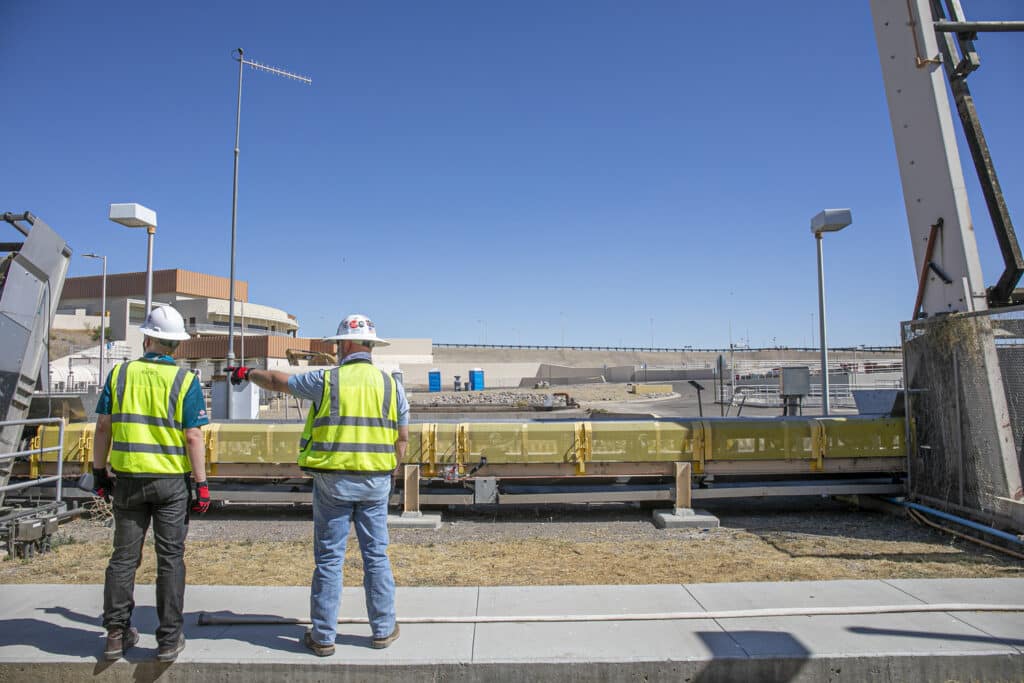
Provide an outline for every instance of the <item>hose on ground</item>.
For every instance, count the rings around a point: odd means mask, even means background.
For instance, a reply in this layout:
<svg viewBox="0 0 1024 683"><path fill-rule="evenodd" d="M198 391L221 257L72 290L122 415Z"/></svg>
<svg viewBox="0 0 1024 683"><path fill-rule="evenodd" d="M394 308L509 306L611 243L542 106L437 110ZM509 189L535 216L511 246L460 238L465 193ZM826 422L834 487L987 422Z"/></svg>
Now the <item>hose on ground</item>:
<svg viewBox="0 0 1024 683"><path fill-rule="evenodd" d="M506 623L636 621L718 619L873 614L944 612L1024 612L1024 605L951 603L947 604L918 604L834 607L804 607L627 614L535 615L512 616L506 615L414 617L399 618L397 622L406 624ZM312 623L308 618L293 618L268 615L200 612L198 621L199 625L304 625ZM338 624L368 624L368 618L338 618Z"/></svg>

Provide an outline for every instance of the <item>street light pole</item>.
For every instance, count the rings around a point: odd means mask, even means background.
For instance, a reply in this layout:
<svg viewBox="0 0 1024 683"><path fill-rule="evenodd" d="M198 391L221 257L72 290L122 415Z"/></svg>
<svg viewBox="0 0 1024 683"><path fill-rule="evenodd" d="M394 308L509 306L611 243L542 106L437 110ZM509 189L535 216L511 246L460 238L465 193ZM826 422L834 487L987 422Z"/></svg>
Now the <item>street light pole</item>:
<svg viewBox="0 0 1024 683"><path fill-rule="evenodd" d="M155 211L136 203L124 203L122 204L111 204L109 211L109 220L116 223L132 228L145 227L147 231L147 258L145 306L144 313L147 317L152 308L153 252L153 242L157 226L157 215Z"/></svg>
<svg viewBox="0 0 1024 683"><path fill-rule="evenodd" d="M236 120L236 130L234 155L231 231L229 281L229 324L226 360L228 367L234 366L235 357L233 344L234 340L235 266L237 223L237 206L240 141L240 118L242 94L243 66L248 65L254 69L309 84L313 81L309 78L244 58L244 49L236 48L234 58L239 63ZM229 421L232 417L232 402L229 394L226 404L226 417Z"/></svg>
<svg viewBox="0 0 1024 683"><path fill-rule="evenodd" d="M830 412L830 406L827 339L826 334L824 278L824 272L822 242L822 233L816 233L818 285L820 357L822 378L822 416L828 416Z"/></svg>
<svg viewBox="0 0 1024 683"><path fill-rule="evenodd" d="M154 226L147 226L147 276L146 281L145 312L147 317L152 309L153 279L153 249L155 232L156 230Z"/></svg>
<svg viewBox="0 0 1024 683"><path fill-rule="evenodd" d="M237 217L237 196L238 184L240 119L242 88L242 79L244 63L244 52L242 48L237 48L237 60L239 65L238 76L238 87L236 117L236 131L234 151L232 204L230 247L229 286L229 324L226 363L226 368L234 365L235 356L233 347L234 333L235 272L236 235ZM230 385L228 385L229 396L226 401L226 417L230 420L232 416L232 410L230 396Z"/></svg>
<svg viewBox="0 0 1024 683"><path fill-rule="evenodd" d="M99 371L99 386L102 386L105 381L105 376L104 372L105 368L105 338L106 316L106 295L107 273L107 257L104 255L98 255L94 253L88 253L83 255L84 257L102 260L101 308Z"/></svg>
<svg viewBox="0 0 1024 683"><path fill-rule="evenodd" d="M828 416L830 412L830 406L825 306L824 273L822 241L823 233L838 231L848 226L852 221L852 215L850 209L827 209L814 216L811 221L811 230L816 239L818 276L819 314L819 331L821 351L822 397L822 416Z"/></svg>

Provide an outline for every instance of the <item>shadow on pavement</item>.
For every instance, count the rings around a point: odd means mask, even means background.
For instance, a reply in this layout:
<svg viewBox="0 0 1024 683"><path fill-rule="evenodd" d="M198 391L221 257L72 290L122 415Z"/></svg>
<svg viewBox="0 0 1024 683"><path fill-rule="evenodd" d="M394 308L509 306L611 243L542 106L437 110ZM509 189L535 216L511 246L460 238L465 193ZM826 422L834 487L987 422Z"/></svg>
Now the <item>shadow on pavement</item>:
<svg viewBox="0 0 1024 683"><path fill-rule="evenodd" d="M735 631L697 632L712 658L693 679L693 683L713 683L728 681L792 681L798 678L810 655L810 651L788 632L750 630ZM757 641L759 655L753 658L742 646L741 642Z"/></svg>

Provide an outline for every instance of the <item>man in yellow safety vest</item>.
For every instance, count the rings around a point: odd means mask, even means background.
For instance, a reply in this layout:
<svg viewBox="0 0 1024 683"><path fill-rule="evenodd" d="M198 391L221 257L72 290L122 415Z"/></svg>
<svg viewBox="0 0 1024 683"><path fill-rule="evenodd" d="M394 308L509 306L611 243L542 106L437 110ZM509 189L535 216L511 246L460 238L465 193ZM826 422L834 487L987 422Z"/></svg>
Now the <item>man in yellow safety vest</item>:
<svg viewBox="0 0 1024 683"><path fill-rule="evenodd" d="M372 632L371 647L385 648L400 636L395 614L395 586L388 554L387 510L392 474L405 455L408 441L408 404L402 384L372 364L371 348L389 343L377 338L374 324L364 315L350 315L341 322L335 336L326 338L338 342L340 366L326 371L320 370L292 376L282 372L239 367L229 369L234 385L247 380L271 391L284 392L313 401L301 440L298 464L313 476L314 548L315 567L311 590L311 628L305 633L304 645L318 656L329 656L335 652L336 628L341 596L343 565L350 525L354 523L363 559L365 599Z"/></svg>
<svg viewBox="0 0 1024 683"><path fill-rule="evenodd" d="M113 550L105 575L103 625L108 630L104 657L113 662L138 641L138 631L131 626L135 573L140 563L146 531L152 521L157 559L156 608L160 624L156 632L159 661L172 662L185 647L182 616L185 584L184 546L187 533L190 498L190 472L195 479L197 496L191 511L205 513L210 503L205 467L205 445L200 427L208 423L201 387L195 374L175 366L173 356L180 341L188 338L181 315L169 305L152 309L141 327L145 357L113 366L97 405L93 468L94 494L113 499L114 533ZM109 466L117 478L111 478L107 468L109 455Z"/></svg>

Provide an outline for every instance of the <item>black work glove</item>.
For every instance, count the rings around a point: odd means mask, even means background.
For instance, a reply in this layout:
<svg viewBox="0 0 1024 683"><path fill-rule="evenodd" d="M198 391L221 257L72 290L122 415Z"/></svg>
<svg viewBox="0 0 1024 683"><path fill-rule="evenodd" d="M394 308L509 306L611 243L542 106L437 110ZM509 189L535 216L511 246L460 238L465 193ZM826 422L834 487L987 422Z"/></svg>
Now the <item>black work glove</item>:
<svg viewBox="0 0 1024 683"><path fill-rule="evenodd" d="M229 375L230 382L234 385L238 385L248 380L249 368L244 366L237 367L228 367L224 369Z"/></svg>
<svg viewBox="0 0 1024 683"><path fill-rule="evenodd" d="M210 506L210 498L208 482L204 481L202 482L197 482L195 486L195 499L190 511L202 514L206 513Z"/></svg>
<svg viewBox="0 0 1024 683"><path fill-rule="evenodd" d="M109 501L112 495L115 483L114 479L109 476L106 468L99 468L93 467L93 484L92 493L96 496Z"/></svg>

